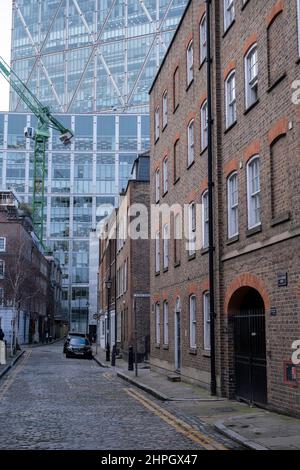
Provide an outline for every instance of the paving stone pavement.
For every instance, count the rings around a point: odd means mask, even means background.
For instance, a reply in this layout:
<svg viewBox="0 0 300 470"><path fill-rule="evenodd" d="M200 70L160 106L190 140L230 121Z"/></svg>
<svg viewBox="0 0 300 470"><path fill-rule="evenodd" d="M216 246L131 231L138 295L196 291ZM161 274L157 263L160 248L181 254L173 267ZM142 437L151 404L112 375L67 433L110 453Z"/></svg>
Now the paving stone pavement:
<svg viewBox="0 0 300 470"><path fill-rule="evenodd" d="M137 378L134 371L128 371L128 365L123 359L118 359L114 368L105 359L105 352L98 347L98 354L93 357L100 363L109 369L110 373L114 373L138 387L161 400L168 402L169 408L179 415L183 415L185 419L197 426L206 433L210 433L212 428L220 432L230 439L239 443L245 448L255 450L300 450L300 419L290 417L233 400L211 396L208 391L198 386L180 382L170 382L166 375L154 371L149 368L149 364L139 364Z"/></svg>
<svg viewBox="0 0 300 470"><path fill-rule="evenodd" d="M207 449L211 446L216 447L239 448L237 444L232 443L216 432L208 431L172 408L171 404L163 403L131 386L106 369L100 367L93 361L78 359L66 359L62 352L62 342L37 348L28 349L16 365L0 381L0 449L38 449L61 450L65 449L124 450L196 450Z"/></svg>

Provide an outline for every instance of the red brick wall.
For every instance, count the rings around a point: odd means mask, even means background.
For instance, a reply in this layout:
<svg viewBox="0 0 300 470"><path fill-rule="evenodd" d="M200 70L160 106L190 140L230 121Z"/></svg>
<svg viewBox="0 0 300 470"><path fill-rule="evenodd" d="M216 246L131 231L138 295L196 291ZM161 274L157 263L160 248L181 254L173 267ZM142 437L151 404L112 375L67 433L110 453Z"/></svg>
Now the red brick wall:
<svg viewBox="0 0 300 470"><path fill-rule="evenodd" d="M282 411L300 414L299 385L292 387L284 383L283 363L291 359L291 343L300 336L299 313L299 238L300 208L299 185L300 170L299 159L299 110L292 102L291 83L299 77L299 59L297 29L296 2L269 0L262 2L249 0L243 8L240 2L235 1L235 21L225 34L223 28L223 1L213 2L212 20L213 130L215 238L216 322L217 372L221 392L232 397L234 387L233 339L228 320L227 306L231 296L241 286L250 284L260 292L265 303L268 371L268 405ZM199 22L204 10L204 1L192 1L151 92L151 135L153 135L153 111L161 101L163 91L168 87L168 97L172 96L172 83L170 79L178 66L180 83L179 105L175 112L169 103L168 123L157 142L151 142L152 169L151 174L151 202L155 203L155 170L159 165L162 175L162 161L167 152L171 164L175 139L180 139L180 179L173 185L173 165L169 164L169 191L159 202L169 204L199 201L207 183L207 151L200 151L200 106L206 94L206 65L199 65ZM174 267L172 231L171 225L170 260L168 271L155 276L155 246L152 240L150 255L151 313L151 349L152 363L170 371L174 369L174 308L176 297L180 294L182 309L182 373L190 380L208 381L210 361L203 354L203 314L202 303L203 285L208 275L208 254L198 251L194 259L189 260L182 241L180 266ZM247 217L247 192L246 169L248 160L258 153L260 157L261 191L261 228L249 231ZM244 56L257 41L259 78L258 101L250 110L245 110L245 95ZM239 191L239 236L228 241L227 212L227 177L233 171L237 171ZM154 303L165 298L169 300L169 348L157 347L154 340L155 322ZM236 72L237 123L229 129L225 130L224 80L234 67ZM192 288L197 297L197 352L193 355L189 349L188 298ZM195 118L195 163L187 169L187 125L191 118ZM194 82L186 89L186 45L192 36L194 41ZM288 272L288 287L277 288L277 275ZM270 308L277 308L277 316L270 316Z"/></svg>

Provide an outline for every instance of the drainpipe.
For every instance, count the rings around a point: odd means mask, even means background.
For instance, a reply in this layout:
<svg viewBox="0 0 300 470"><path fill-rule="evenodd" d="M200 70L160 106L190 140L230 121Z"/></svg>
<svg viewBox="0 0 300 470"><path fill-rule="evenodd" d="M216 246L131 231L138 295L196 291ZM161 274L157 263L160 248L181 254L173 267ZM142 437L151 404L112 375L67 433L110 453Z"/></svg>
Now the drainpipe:
<svg viewBox="0 0 300 470"><path fill-rule="evenodd" d="M207 34L207 94L208 116L208 189L209 233L209 283L210 305L210 331L211 353L211 395L216 396L216 378L215 355L215 299L214 295L215 291L214 286L214 236L213 203L213 190L214 186L213 177L213 159L212 136L212 102L211 65L212 61L211 54L211 0L206 0L206 12Z"/></svg>
<svg viewBox="0 0 300 470"><path fill-rule="evenodd" d="M118 328L117 319L117 258L118 254L117 249L118 229L118 215L117 213L116 222L116 234L114 242L114 247L115 267L115 273L114 271L115 278L114 282L115 296L115 354L117 350L117 332Z"/></svg>

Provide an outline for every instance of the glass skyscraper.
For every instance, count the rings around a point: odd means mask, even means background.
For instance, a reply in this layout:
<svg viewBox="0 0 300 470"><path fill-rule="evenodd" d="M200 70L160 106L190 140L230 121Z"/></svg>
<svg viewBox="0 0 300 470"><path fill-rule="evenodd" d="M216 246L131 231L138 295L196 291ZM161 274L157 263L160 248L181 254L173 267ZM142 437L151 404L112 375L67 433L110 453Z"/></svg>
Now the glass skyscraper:
<svg viewBox="0 0 300 470"><path fill-rule="evenodd" d="M136 155L149 147L149 105L148 90L184 10L188 0L14 0L13 7L12 49L11 67L45 105L49 105L60 121L73 130L75 137L70 147L66 149L54 132L50 139L47 155L46 207L44 235L46 243L60 260L63 271L63 302L66 313L70 313L73 327L84 330L87 323L87 313L90 308L89 286L90 242L90 232L101 217L96 208L103 204L116 204L119 191L125 188ZM28 111L15 92L11 90L10 103L10 112L0 114L0 177L4 188L14 187L24 201L30 203L33 189L33 142L25 139L23 133L24 126L35 126L36 120Z"/></svg>

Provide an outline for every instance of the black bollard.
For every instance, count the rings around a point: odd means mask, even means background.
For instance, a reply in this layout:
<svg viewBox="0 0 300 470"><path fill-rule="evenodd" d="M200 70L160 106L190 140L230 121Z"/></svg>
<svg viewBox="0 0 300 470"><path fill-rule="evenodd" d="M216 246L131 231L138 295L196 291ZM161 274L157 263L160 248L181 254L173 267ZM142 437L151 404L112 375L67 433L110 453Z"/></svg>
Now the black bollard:
<svg viewBox="0 0 300 470"><path fill-rule="evenodd" d="M111 359L111 365L114 366L115 366L116 358L116 345L113 345Z"/></svg>
<svg viewBox="0 0 300 470"><path fill-rule="evenodd" d="M131 346L129 346L128 355L128 369L129 371L133 371L134 369L134 360L133 347Z"/></svg>
<svg viewBox="0 0 300 470"><path fill-rule="evenodd" d="M110 346L108 342L106 345L106 361L108 361L109 363L110 359Z"/></svg>

